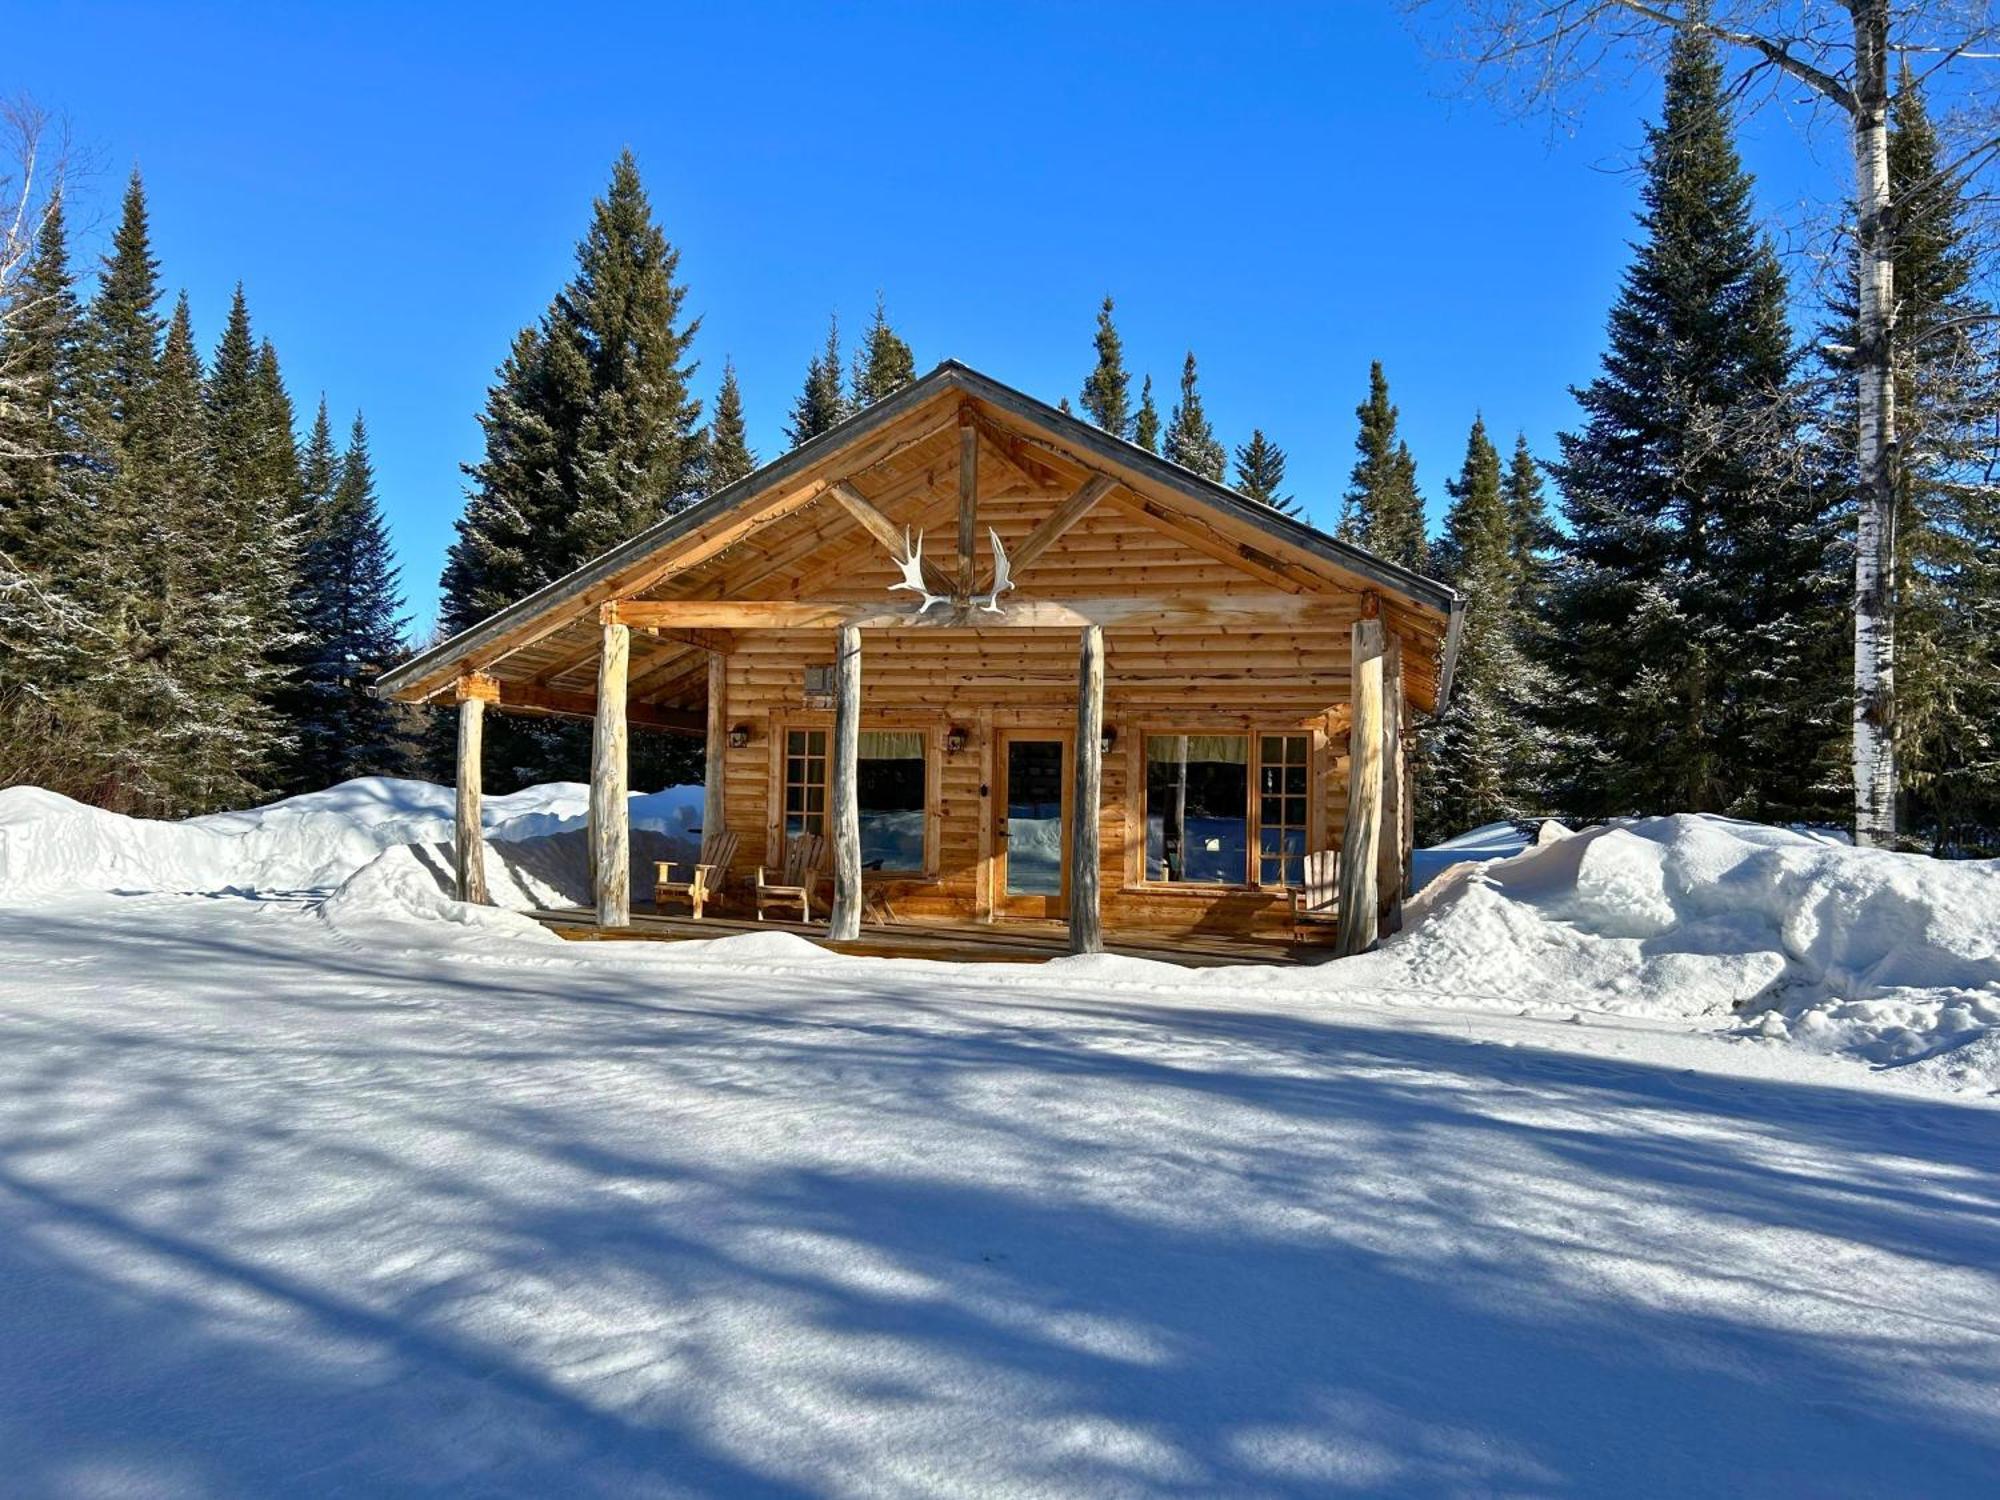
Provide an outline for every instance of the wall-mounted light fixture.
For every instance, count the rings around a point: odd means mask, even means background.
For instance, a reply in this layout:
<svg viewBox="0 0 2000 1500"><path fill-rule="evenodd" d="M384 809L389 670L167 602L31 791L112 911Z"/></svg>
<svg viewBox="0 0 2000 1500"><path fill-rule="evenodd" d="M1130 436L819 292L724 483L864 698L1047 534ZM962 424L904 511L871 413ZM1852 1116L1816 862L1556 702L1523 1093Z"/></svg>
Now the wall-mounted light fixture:
<svg viewBox="0 0 2000 1500"><path fill-rule="evenodd" d="M751 739L751 730L749 725L740 723L730 728L727 734L727 743L731 748L740 749L747 747Z"/></svg>
<svg viewBox="0 0 2000 1500"><path fill-rule="evenodd" d="M1103 753L1108 754L1112 751L1117 739L1117 733L1115 727L1106 724L1101 734L1100 747Z"/></svg>
<svg viewBox="0 0 2000 1500"><path fill-rule="evenodd" d="M964 750L968 742L968 733L962 726L952 725L948 729L943 742L947 753L954 755Z"/></svg>

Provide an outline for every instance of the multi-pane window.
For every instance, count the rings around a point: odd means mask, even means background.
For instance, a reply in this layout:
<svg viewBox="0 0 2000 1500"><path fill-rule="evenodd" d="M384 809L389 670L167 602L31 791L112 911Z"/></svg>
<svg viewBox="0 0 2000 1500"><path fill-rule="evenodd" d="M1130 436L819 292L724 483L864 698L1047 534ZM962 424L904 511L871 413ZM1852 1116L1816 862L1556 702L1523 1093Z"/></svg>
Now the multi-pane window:
<svg viewBox="0 0 2000 1500"><path fill-rule="evenodd" d="M1302 886L1306 851L1309 762L1309 737L1304 735L1261 736L1259 760L1259 850L1258 883L1268 886Z"/></svg>
<svg viewBox="0 0 2000 1500"><path fill-rule="evenodd" d="M1148 735L1146 738L1146 879L1168 883L1290 886L1303 884L1309 798L1310 736L1304 735Z"/></svg>
<svg viewBox="0 0 2000 1500"><path fill-rule="evenodd" d="M827 831L825 816L827 777L827 731L818 729L787 731L784 788L784 830L787 837L803 833L824 835Z"/></svg>
<svg viewBox="0 0 2000 1500"><path fill-rule="evenodd" d="M906 872L923 870L925 862L926 767L924 736L921 731L862 731L858 737L857 774L861 860L864 869ZM802 833L827 834L828 732L822 729L787 730L785 741L784 828L787 837Z"/></svg>

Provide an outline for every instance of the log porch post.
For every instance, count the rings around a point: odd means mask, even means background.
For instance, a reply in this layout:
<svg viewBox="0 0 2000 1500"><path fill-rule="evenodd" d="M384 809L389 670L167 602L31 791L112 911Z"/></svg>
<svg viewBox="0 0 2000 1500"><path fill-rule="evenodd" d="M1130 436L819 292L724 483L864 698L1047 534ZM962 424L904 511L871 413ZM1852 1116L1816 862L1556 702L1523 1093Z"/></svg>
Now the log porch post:
<svg viewBox="0 0 2000 1500"><path fill-rule="evenodd" d="M1072 954L1101 953L1103 946L1100 919L1100 833L1103 706L1105 669L1103 627L1091 624L1081 632L1075 737L1069 882L1069 949Z"/></svg>
<svg viewBox="0 0 2000 1500"><path fill-rule="evenodd" d="M1400 929L1402 917L1403 883L1402 835L1410 793L1403 739L1403 677L1401 637L1392 634L1385 639L1382 698L1383 792L1377 868L1378 896L1381 907L1378 935L1384 937Z"/></svg>
<svg viewBox="0 0 2000 1500"><path fill-rule="evenodd" d="M704 779L703 840L722 834L725 828L725 781L728 719L727 698L727 656L719 651L709 653L707 679L707 704Z"/></svg>
<svg viewBox="0 0 2000 1500"><path fill-rule="evenodd" d="M630 925L630 874L627 739L627 700L630 628L618 620L615 603L603 610L590 796L590 822L597 924L608 929Z"/></svg>
<svg viewBox="0 0 2000 1500"><path fill-rule="evenodd" d="M856 626L843 626L838 630L834 683L834 720L830 772L830 821L833 850L834 893L827 933L832 940L852 940L858 938L863 900L858 817L858 744L861 683L861 634Z"/></svg>
<svg viewBox="0 0 2000 1500"><path fill-rule="evenodd" d="M482 817L483 719L486 702L497 700L497 684L490 678L475 673L459 679L456 690L459 717L455 781L454 854L457 900L475 904L489 903L484 860Z"/></svg>
<svg viewBox="0 0 2000 1500"><path fill-rule="evenodd" d="M1346 824L1340 849L1339 867L1338 954L1345 956L1361 953L1375 942L1377 930L1377 861L1382 819L1384 634L1377 601L1370 595L1366 606L1368 613L1353 625L1351 668L1352 714Z"/></svg>

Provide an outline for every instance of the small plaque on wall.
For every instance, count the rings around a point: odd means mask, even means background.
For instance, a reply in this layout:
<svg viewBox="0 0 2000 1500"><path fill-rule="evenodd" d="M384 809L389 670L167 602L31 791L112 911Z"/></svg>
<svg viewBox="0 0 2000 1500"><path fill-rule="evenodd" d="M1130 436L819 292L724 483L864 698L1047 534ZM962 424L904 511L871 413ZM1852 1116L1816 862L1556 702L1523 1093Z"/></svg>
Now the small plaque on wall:
<svg viewBox="0 0 2000 1500"><path fill-rule="evenodd" d="M833 705L834 691L833 664L807 665L804 669L803 705L809 709L830 709Z"/></svg>

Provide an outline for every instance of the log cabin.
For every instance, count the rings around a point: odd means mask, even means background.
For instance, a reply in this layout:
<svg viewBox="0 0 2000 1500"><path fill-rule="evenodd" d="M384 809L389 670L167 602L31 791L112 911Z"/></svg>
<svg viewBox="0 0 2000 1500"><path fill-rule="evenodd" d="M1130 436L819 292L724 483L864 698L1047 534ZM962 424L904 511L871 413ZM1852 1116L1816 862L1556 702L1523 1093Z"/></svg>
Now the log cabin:
<svg viewBox="0 0 2000 1500"><path fill-rule="evenodd" d="M378 691L406 703L454 703L459 717L457 870L461 900L484 900L479 811L481 720L486 711L594 719L590 807L598 927L630 924L627 729L700 736L705 742L704 828L737 834L735 867L721 873L723 910L744 909L755 869L781 866L789 839L819 833L829 846L827 939L854 940L862 924L1063 924L1071 952L1098 951L1108 933L1289 935L1307 928L1349 953L1396 925L1410 873L1415 716L1437 712L1448 693L1463 606L1452 590L1210 481L954 361L384 676Z"/></svg>

